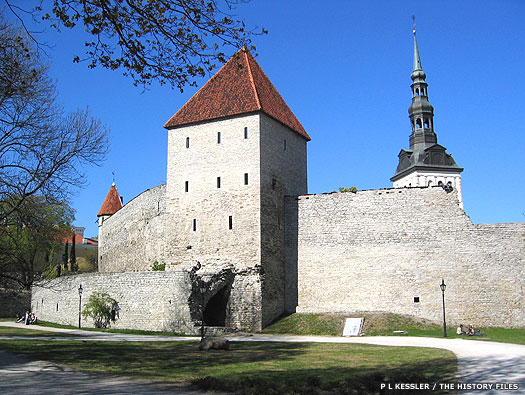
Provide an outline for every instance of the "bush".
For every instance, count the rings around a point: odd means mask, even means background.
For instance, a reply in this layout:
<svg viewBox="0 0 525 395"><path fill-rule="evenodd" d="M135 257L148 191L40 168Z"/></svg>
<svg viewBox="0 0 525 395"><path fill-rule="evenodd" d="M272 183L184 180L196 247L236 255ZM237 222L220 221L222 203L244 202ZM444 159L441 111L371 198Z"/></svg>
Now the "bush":
<svg viewBox="0 0 525 395"><path fill-rule="evenodd" d="M82 314L84 318L89 317L93 318L94 324L96 328L108 328L110 325L110 321L115 322L118 315L119 308L117 301L110 297L107 293L97 292L90 295L88 302L84 307Z"/></svg>
<svg viewBox="0 0 525 395"><path fill-rule="evenodd" d="M152 266L152 271L165 271L165 263L159 264L158 261L155 261Z"/></svg>

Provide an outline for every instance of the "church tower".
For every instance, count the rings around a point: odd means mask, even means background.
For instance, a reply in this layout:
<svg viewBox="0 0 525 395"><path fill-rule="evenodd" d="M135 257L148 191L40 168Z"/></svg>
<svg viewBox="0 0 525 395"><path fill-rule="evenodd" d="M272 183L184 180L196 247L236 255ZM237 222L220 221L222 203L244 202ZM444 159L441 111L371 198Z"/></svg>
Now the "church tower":
<svg viewBox="0 0 525 395"><path fill-rule="evenodd" d="M413 82L411 86L412 92L412 102L408 110L411 126L411 134L409 138L410 149L401 149L399 156L399 163L395 173L391 180L395 188L408 187L417 187L441 185L445 187L451 187L457 190L460 206L463 207L461 188L461 173L464 169L457 165L451 155L446 152L446 148L437 143L437 136L434 130L434 109L428 100L428 85L426 81L426 75L422 68L416 37L416 30L414 30L414 64L411 78Z"/></svg>

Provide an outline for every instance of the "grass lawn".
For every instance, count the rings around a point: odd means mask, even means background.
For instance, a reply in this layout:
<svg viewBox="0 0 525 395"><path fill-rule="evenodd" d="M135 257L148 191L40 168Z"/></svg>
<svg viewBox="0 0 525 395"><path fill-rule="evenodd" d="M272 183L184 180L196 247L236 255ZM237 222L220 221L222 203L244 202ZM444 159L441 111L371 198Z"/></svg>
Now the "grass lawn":
<svg viewBox="0 0 525 395"><path fill-rule="evenodd" d="M33 337L33 336L56 337L70 337L71 335L69 334L44 331L31 329L30 325L18 328L8 327L4 327L0 326L0 341L2 336L28 336Z"/></svg>
<svg viewBox="0 0 525 395"><path fill-rule="evenodd" d="M281 319L264 329L261 333L276 334L315 335L341 336L344 325L344 319L348 317L365 317L362 332L368 336L414 336L443 337L443 326L415 317L399 315L388 313L372 313L362 312L349 314L292 314ZM525 344L525 328L519 329L493 328L478 328L485 334L481 336L461 336L456 334L456 327L447 327L447 334L449 338L462 338L472 340L479 340ZM408 333L399 335L393 334L394 330L401 330Z"/></svg>
<svg viewBox="0 0 525 395"><path fill-rule="evenodd" d="M435 349L347 344L233 342L229 351L199 352L197 342L152 342L146 343L114 342L4 341L0 341L0 349L33 359L40 359L86 371L101 372L141 379L171 383L192 384L198 388L226 391L239 391L244 394L316 393L322 390L336 390L345 393L379 393L381 383L392 382L412 383L453 381L457 371L457 360L453 353L445 350Z"/></svg>
<svg viewBox="0 0 525 395"><path fill-rule="evenodd" d="M89 331L99 332L120 333L128 334L147 335L170 336L188 336L186 335L173 332L148 331L144 330L122 329L113 329L91 328L87 328L83 327L82 330ZM78 327L76 326L59 324L50 322L42 321L37 321L39 326L56 328L73 329L78 329ZM14 321L14 319L0 319L0 321Z"/></svg>

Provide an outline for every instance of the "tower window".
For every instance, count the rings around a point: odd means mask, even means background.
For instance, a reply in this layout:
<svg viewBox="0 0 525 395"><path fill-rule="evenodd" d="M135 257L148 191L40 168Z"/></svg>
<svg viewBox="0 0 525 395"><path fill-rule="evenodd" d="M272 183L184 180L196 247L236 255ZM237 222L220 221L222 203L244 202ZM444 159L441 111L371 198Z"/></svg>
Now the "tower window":
<svg viewBox="0 0 525 395"><path fill-rule="evenodd" d="M193 219L193 231L196 231L197 229L197 220L195 219Z"/></svg>
<svg viewBox="0 0 525 395"><path fill-rule="evenodd" d="M248 173L245 173L244 176L244 185L248 185L249 178L248 177Z"/></svg>
<svg viewBox="0 0 525 395"><path fill-rule="evenodd" d="M285 152L287 149L287 141L288 140L284 139L284 143L283 146Z"/></svg>
<svg viewBox="0 0 525 395"><path fill-rule="evenodd" d="M232 230L233 228L233 221L232 216L229 216L229 229Z"/></svg>
<svg viewBox="0 0 525 395"><path fill-rule="evenodd" d="M221 188L221 178L219 177L217 177L217 188Z"/></svg>
<svg viewBox="0 0 525 395"><path fill-rule="evenodd" d="M419 93L419 88L416 88L415 93L416 91L416 96L419 96L420 92Z"/></svg>
<svg viewBox="0 0 525 395"><path fill-rule="evenodd" d="M425 118L424 120L424 124L425 128L429 128L430 122L429 124L429 119Z"/></svg>
<svg viewBox="0 0 525 395"><path fill-rule="evenodd" d="M217 135L217 143L220 144L221 142L221 132L218 132Z"/></svg>
<svg viewBox="0 0 525 395"><path fill-rule="evenodd" d="M421 128L422 126L421 119L418 118L416 121L416 126L417 128Z"/></svg>
<svg viewBox="0 0 525 395"><path fill-rule="evenodd" d="M190 137L187 137L186 140L186 148L189 148L190 146Z"/></svg>
<svg viewBox="0 0 525 395"><path fill-rule="evenodd" d="M248 128L246 127L244 127L244 139L248 139Z"/></svg>
<svg viewBox="0 0 525 395"><path fill-rule="evenodd" d="M185 192L189 192L189 181L185 181Z"/></svg>
<svg viewBox="0 0 525 395"><path fill-rule="evenodd" d="M414 303L419 303L420 301L420 300L419 296L415 296L414 299Z"/></svg>

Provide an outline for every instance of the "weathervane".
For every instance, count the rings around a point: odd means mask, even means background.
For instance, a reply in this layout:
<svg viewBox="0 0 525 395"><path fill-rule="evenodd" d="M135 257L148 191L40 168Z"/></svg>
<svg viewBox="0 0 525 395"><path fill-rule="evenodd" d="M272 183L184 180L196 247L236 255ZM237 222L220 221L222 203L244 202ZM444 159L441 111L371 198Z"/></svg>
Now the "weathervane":
<svg viewBox="0 0 525 395"><path fill-rule="evenodd" d="M413 14L411 18L413 22L413 34L416 35L416 16L414 15Z"/></svg>
<svg viewBox="0 0 525 395"><path fill-rule="evenodd" d="M115 173L116 172L112 171L113 179L113 184L115 184Z"/></svg>

